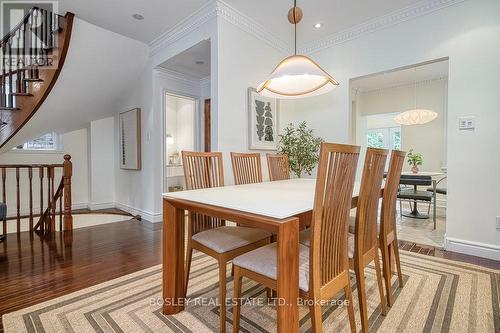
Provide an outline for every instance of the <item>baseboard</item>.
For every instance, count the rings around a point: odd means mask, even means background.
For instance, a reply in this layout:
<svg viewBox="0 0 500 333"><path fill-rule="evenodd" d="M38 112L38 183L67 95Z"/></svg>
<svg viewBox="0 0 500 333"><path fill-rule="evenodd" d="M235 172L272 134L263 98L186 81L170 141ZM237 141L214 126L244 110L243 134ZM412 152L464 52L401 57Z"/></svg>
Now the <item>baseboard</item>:
<svg viewBox="0 0 500 333"><path fill-rule="evenodd" d="M85 209L89 208L89 203L87 202L83 202L79 203L73 203L72 206L72 210Z"/></svg>
<svg viewBox="0 0 500 333"><path fill-rule="evenodd" d="M149 212L124 204L116 202L115 203L115 207L122 210L127 212L134 216L139 215L141 216L141 218L149 222L154 223L162 222L162 214L160 213L156 214Z"/></svg>
<svg viewBox="0 0 500 333"><path fill-rule="evenodd" d="M104 202L100 203L90 203L88 204L88 208L92 211L96 210L105 209L115 208L115 203L113 202Z"/></svg>
<svg viewBox="0 0 500 333"><path fill-rule="evenodd" d="M500 247L494 245L474 242L458 239L446 237L445 240L445 249L448 251L456 252L476 256L496 260L500 261Z"/></svg>

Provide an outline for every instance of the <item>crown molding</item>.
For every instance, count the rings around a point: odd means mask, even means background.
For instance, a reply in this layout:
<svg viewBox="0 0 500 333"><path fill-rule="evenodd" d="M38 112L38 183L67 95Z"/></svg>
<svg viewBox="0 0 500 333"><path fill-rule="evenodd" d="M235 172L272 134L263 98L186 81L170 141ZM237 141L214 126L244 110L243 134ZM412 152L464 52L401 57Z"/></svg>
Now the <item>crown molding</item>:
<svg viewBox="0 0 500 333"><path fill-rule="evenodd" d="M386 90L402 88L406 87L423 86L431 84L437 82L443 81L447 82L448 78L447 76L441 76L439 77L425 79L414 82L395 83L391 85L385 86L379 88L367 89L360 89L350 88L354 91L358 90L357 91L362 94L367 93L380 93L385 91Z"/></svg>
<svg viewBox="0 0 500 333"><path fill-rule="evenodd" d="M188 34L202 26L217 15L217 0L213 1L209 1L195 12L177 24L172 28L159 36L149 43L150 52L150 56L152 56L159 52L159 50L183 38Z"/></svg>
<svg viewBox="0 0 500 333"><path fill-rule="evenodd" d="M218 0L214 0L207 3L194 13L183 20L172 28L149 43L150 53L150 57L159 52L159 50L177 41L202 26L215 17L219 17L236 26L282 52L289 53L291 48L287 43L270 33L261 25L254 20L222 1Z"/></svg>
<svg viewBox="0 0 500 333"><path fill-rule="evenodd" d="M280 51L286 54L290 54L292 49L291 44L277 37L271 33L263 26L254 20L223 1L219 0L214 0L208 2L194 13L149 43L150 55L155 55L161 49L168 46L184 37L202 26L212 19L219 17L236 26ZM407 7L373 19L363 23L318 40L306 43L298 49L299 53L305 54L309 54L344 43L357 38L400 23L405 22L466 1L467 0L424 0Z"/></svg>
<svg viewBox="0 0 500 333"><path fill-rule="evenodd" d="M263 26L248 16L242 13L233 7L220 0L217 3L217 16L236 26L280 51L287 54L291 52L292 49L290 44L271 33Z"/></svg>
<svg viewBox="0 0 500 333"><path fill-rule="evenodd" d="M211 75L207 76L203 78L202 77L199 81L202 86L205 85L209 85L210 83L210 76Z"/></svg>
<svg viewBox="0 0 500 333"><path fill-rule="evenodd" d="M309 54L317 52L321 50L335 46L360 37L394 25L414 19L434 12L447 7L458 4L467 0L424 0L396 11L373 19L353 27L339 32L324 38L305 44L299 48L299 52L305 54Z"/></svg>
<svg viewBox="0 0 500 333"><path fill-rule="evenodd" d="M161 67L155 67L155 71L159 74L167 77L170 79L180 82L186 83L192 85L200 85L201 80L204 80L193 76L186 74L173 70L168 69Z"/></svg>

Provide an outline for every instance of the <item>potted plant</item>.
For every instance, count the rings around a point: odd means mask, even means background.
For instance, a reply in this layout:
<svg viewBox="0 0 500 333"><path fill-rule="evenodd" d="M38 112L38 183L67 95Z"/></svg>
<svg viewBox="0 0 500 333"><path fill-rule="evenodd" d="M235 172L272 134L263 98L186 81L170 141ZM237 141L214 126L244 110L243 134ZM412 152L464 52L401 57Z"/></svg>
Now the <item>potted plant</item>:
<svg viewBox="0 0 500 333"><path fill-rule="evenodd" d="M408 162L412 167L411 169L412 173L416 174L420 171L419 170L418 166L423 164L423 155L420 153L413 153L413 149L410 149L407 156L408 156Z"/></svg>
<svg viewBox="0 0 500 333"><path fill-rule="evenodd" d="M290 170L299 178L301 178L304 172L311 176L312 171L319 161L319 153L320 145L323 139L319 137L314 137L312 129L308 129L305 120L296 127L292 124L290 124L283 130L283 134L279 134L278 152L288 156Z"/></svg>

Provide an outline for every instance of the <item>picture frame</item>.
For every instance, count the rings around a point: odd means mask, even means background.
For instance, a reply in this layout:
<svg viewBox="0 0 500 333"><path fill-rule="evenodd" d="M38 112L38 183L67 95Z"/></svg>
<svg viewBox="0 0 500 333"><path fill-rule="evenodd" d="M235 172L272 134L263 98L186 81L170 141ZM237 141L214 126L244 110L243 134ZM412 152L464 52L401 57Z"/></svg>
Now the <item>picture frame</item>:
<svg viewBox="0 0 500 333"><path fill-rule="evenodd" d="M247 105L249 120L248 119L249 149L252 150L277 150L278 146L278 139L279 103L278 99L264 96L257 93L255 88L250 87L248 90L248 107Z"/></svg>
<svg viewBox="0 0 500 333"><path fill-rule="evenodd" d="M130 110L121 112L119 114L119 124L120 168L128 170L141 170L141 108L135 108Z"/></svg>

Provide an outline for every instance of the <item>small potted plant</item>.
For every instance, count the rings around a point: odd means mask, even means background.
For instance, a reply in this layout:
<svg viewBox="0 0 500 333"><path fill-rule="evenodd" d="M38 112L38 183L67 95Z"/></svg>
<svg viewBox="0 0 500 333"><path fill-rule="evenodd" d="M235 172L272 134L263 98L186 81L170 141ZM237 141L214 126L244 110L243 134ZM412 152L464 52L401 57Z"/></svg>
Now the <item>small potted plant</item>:
<svg viewBox="0 0 500 333"><path fill-rule="evenodd" d="M319 161L319 153L320 145L323 139L319 137L314 137L312 129L308 129L305 120L296 127L292 124L288 125L279 136L278 152L288 156L290 170L300 179L304 172L311 176L312 171Z"/></svg>
<svg viewBox="0 0 500 333"><path fill-rule="evenodd" d="M417 174L419 171L418 165L419 166L423 164L423 155L420 153L413 153L413 149L410 149L407 156L408 156L408 162L412 167L411 169L412 173Z"/></svg>

